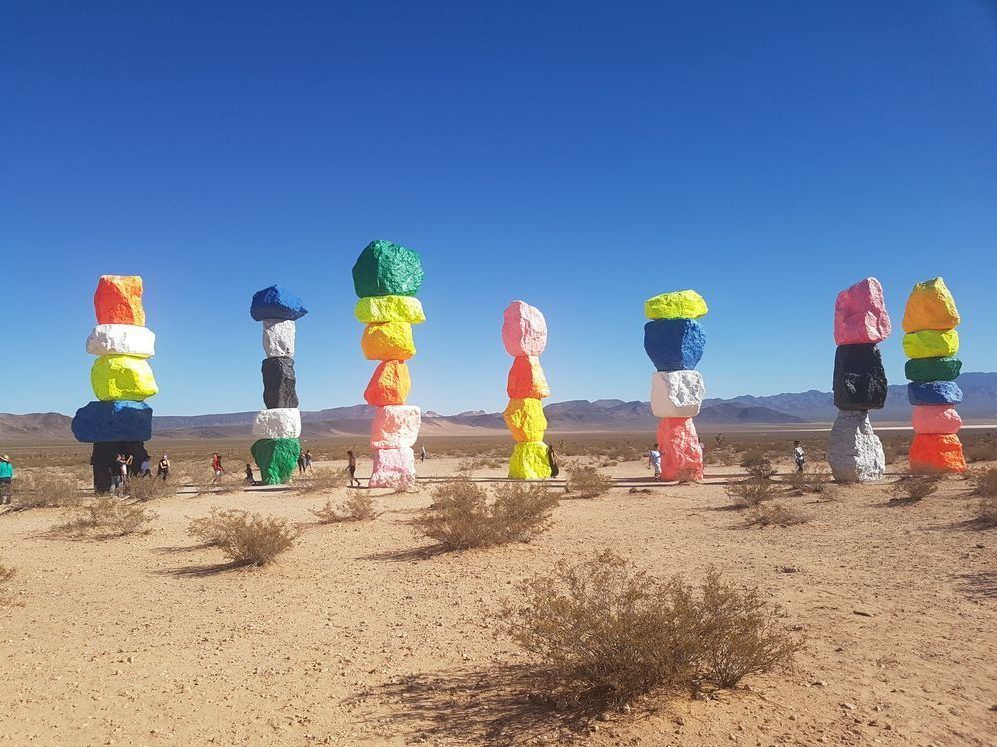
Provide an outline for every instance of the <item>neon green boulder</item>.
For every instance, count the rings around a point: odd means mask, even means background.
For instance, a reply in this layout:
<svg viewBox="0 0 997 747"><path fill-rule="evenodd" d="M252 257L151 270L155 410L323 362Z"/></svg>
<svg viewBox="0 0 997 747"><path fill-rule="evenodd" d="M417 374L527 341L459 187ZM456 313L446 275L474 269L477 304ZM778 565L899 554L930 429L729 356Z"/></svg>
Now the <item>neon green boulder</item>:
<svg viewBox="0 0 997 747"><path fill-rule="evenodd" d="M127 355L106 355L96 358L91 370L91 382L93 390L98 399L102 401L120 400L141 401L156 394L158 390L152 370L146 359Z"/></svg>
<svg viewBox="0 0 997 747"><path fill-rule="evenodd" d="M959 348L959 336L957 331L953 329L945 330L925 330L906 334L903 339L903 348L908 358L915 359L947 357L955 355Z"/></svg>
<svg viewBox="0 0 997 747"><path fill-rule="evenodd" d="M544 479L551 477L551 471L548 459L548 448L546 443L537 441L516 443L511 457L508 475L510 479Z"/></svg>
<svg viewBox="0 0 997 747"><path fill-rule="evenodd" d="M678 291L660 294L645 301L645 315L650 319L694 319L699 318L707 314L708 310L707 304L701 295L693 290Z"/></svg>
<svg viewBox="0 0 997 747"><path fill-rule="evenodd" d="M421 303L418 298L411 296L388 295L361 298L356 305L355 310L356 318L363 323L401 322L412 324L417 324L425 321L425 317Z"/></svg>

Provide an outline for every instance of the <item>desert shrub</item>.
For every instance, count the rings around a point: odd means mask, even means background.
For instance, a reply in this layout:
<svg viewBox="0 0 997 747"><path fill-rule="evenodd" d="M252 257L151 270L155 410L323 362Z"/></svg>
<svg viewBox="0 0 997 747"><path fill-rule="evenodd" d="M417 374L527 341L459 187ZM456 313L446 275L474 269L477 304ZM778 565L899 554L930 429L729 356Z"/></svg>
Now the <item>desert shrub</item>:
<svg viewBox="0 0 997 747"><path fill-rule="evenodd" d="M985 528L992 528L997 527L997 495L992 494L981 497L976 507L975 514L976 521Z"/></svg>
<svg viewBox="0 0 997 747"><path fill-rule="evenodd" d="M79 505L83 500L83 494L76 479L49 472L37 472L28 474L16 481L11 506L12 510L24 510L48 507L71 507Z"/></svg>
<svg viewBox="0 0 997 747"><path fill-rule="evenodd" d="M897 503L914 503L932 495L939 489L941 478L936 475L917 475L909 474L903 476L889 486L888 491L891 497L889 501Z"/></svg>
<svg viewBox="0 0 997 747"><path fill-rule="evenodd" d="M209 516L193 521L188 528L188 534L208 544L216 546L236 565L258 567L270 563L279 555L292 547L298 533L285 519L237 510L218 511L213 508Z"/></svg>
<svg viewBox="0 0 997 747"><path fill-rule="evenodd" d="M605 706L620 705L652 691L668 687L699 687L708 683L729 688L746 674L768 671L788 662L798 645L774 623L779 610L762 603L756 590L738 591L711 569L699 593L678 576L659 580L608 549L574 566L561 561L552 572L535 575L520 584L521 601L506 604L501 614L510 637L537 659L543 684L554 691Z"/></svg>
<svg viewBox="0 0 997 747"><path fill-rule="evenodd" d="M313 494L325 494L346 487L349 481L348 474L345 470L317 470L313 468L313 472L303 477L296 479L295 484L296 492L306 495Z"/></svg>
<svg viewBox="0 0 997 747"><path fill-rule="evenodd" d="M974 487L973 494L984 496L997 497L997 467L990 467L973 471L970 479Z"/></svg>
<svg viewBox="0 0 997 747"><path fill-rule="evenodd" d="M178 493L179 483L172 481L165 481L161 479L133 477L129 481L126 488L127 494L134 501L145 502L172 497Z"/></svg>
<svg viewBox="0 0 997 747"><path fill-rule="evenodd" d="M735 508L749 508L756 507L764 501L774 498L778 492L776 484L765 478L752 477L747 479L734 482L726 487L725 491Z"/></svg>
<svg viewBox="0 0 997 747"><path fill-rule="evenodd" d="M211 507L208 516L198 518L190 521L187 531L188 535L206 545L213 546L218 546L222 544L224 538L231 533L230 525L240 522L245 515L244 511L234 509L220 510L216 507Z"/></svg>
<svg viewBox="0 0 997 747"><path fill-rule="evenodd" d="M8 585L17 574L17 569L0 563L0 606L10 606L15 604L15 598Z"/></svg>
<svg viewBox="0 0 997 747"><path fill-rule="evenodd" d="M434 502L410 523L416 532L436 541L446 550L461 550L529 540L547 529L552 511L560 500L541 482L510 482L499 485L495 490L495 500L489 504L487 491L466 477L459 477L436 486L432 492Z"/></svg>
<svg viewBox="0 0 997 747"><path fill-rule="evenodd" d="M752 477L762 479L769 478L776 474L776 470L771 461L765 453L757 449L746 452L743 456L740 464Z"/></svg>
<svg viewBox="0 0 997 747"><path fill-rule="evenodd" d="M333 505L331 500L327 500L324 506L309 511L318 518L318 523L333 523L367 521L373 520L376 516L373 499L369 495L354 491L342 505L341 509Z"/></svg>
<svg viewBox="0 0 997 747"><path fill-rule="evenodd" d="M805 523L808 519L794 508L778 502L757 504L752 510L746 522L746 526L756 526L760 527L775 526L785 527Z"/></svg>
<svg viewBox="0 0 997 747"><path fill-rule="evenodd" d="M816 465L812 467L807 467L802 471L795 471L786 476L784 481L790 494L800 496L813 493L823 493L830 486L832 479L829 471L824 465Z"/></svg>
<svg viewBox="0 0 997 747"><path fill-rule="evenodd" d="M989 433L979 438L964 446L964 455L968 462L991 461L997 461L997 442Z"/></svg>
<svg viewBox="0 0 997 747"><path fill-rule="evenodd" d="M608 492L613 486L613 478L598 471L595 467L575 465L567 468L566 492L574 494L581 498L595 498Z"/></svg>
<svg viewBox="0 0 997 747"><path fill-rule="evenodd" d="M704 451L704 463L709 464L719 464L725 466L733 466L739 463L740 457L740 453L731 446L721 445L713 448L706 448Z"/></svg>
<svg viewBox="0 0 997 747"><path fill-rule="evenodd" d="M144 534L151 532L150 523L156 518L156 514L134 503L109 496L97 496L70 509L67 520L53 529L60 532L79 535L88 535L105 538L139 533Z"/></svg>
<svg viewBox="0 0 997 747"><path fill-rule="evenodd" d="M458 472L464 472L469 473L481 469L499 468L505 466L507 459L497 456L477 456L461 460L458 466Z"/></svg>

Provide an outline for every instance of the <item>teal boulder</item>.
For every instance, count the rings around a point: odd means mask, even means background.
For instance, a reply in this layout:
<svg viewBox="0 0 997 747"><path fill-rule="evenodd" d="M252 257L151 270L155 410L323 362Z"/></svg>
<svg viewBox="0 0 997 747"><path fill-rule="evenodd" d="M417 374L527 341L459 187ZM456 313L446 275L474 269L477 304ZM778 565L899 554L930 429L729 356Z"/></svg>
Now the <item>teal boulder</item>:
<svg viewBox="0 0 997 747"><path fill-rule="evenodd" d="M251 451L254 460L260 469L262 482L269 485L278 485L287 483L297 468L297 462L300 452L300 441L295 438L281 438L279 439L260 439L253 443Z"/></svg>
<svg viewBox="0 0 997 747"><path fill-rule="evenodd" d="M953 381L960 375L962 363L958 358L917 358L908 360L905 365L905 372L906 378L912 381L926 382L933 381Z"/></svg>
<svg viewBox="0 0 997 747"><path fill-rule="evenodd" d="M423 281L424 275L420 257L416 252L389 241L377 240L367 245L357 260L352 270L356 295L361 298L393 295L402 296L412 296L416 295Z"/></svg>

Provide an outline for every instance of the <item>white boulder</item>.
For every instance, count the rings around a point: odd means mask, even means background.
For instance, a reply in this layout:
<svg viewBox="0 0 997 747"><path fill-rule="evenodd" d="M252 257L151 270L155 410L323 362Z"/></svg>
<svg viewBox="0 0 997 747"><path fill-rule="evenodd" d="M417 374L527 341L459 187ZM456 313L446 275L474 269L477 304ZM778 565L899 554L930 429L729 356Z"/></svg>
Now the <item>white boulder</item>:
<svg viewBox="0 0 997 747"><path fill-rule="evenodd" d="M375 412L372 424L370 443L375 450L410 448L416 443L421 425L421 411L418 406L408 405L390 405L375 408Z"/></svg>
<svg viewBox="0 0 997 747"><path fill-rule="evenodd" d="M148 327L126 324L101 324L94 327L86 342L86 349L89 354L97 356L110 355L127 355L140 358L149 358L155 355L155 335Z"/></svg>
<svg viewBox="0 0 997 747"><path fill-rule="evenodd" d="M416 471L414 453L411 448L374 450L373 459L373 470L367 486L373 488L392 488L398 491L404 491L416 483Z"/></svg>
<svg viewBox="0 0 997 747"><path fill-rule="evenodd" d="M657 372L653 374L651 388L651 409L656 418L682 418L693 417L699 414L705 393L705 385L701 374L694 370L679 370L667 372Z"/></svg>
<svg viewBox="0 0 997 747"><path fill-rule="evenodd" d="M298 408L273 408L259 411L254 422L252 433L254 437L271 439L290 438L299 438L301 431L301 416Z"/></svg>
<svg viewBox="0 0 997 747"><path fill-rule="evenodd" d="M885 474L886 468L884 449L880 440L874 433L867 411L840 411L832 427L828 445L827 457L834 479L839 482L868 482L880 480Z"/></svg>
<svg viewBox="0 0 997 747"><path fill-rule="evenodd" d="M280 319L266 319L262 320L263 332L262 342L266 357L293 357L295 353L295 344L296 326L294 320Z"/></svg>

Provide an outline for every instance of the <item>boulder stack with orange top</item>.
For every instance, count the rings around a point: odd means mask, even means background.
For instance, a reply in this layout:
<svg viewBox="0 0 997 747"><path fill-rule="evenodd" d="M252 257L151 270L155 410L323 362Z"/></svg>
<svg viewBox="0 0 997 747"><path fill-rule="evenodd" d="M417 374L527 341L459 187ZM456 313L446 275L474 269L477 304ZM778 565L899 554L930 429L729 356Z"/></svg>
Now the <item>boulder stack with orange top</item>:
<svg viewBox="0 0 997 747"><path fill-rule="evenodd" d="M365 400L375 408L370 442L374 451L373 466L369 487L404 490L416 481L414 448L421 425L420 407L405 404L412 384L406 361L416 353L411 326L426 321L422 306L416 295L425 277L419 255L406 247L388 241L378 240L367 245L357 260L352 271L355 289L359 299L355 309L356 318L366 325L360 341L364 356L379 363L364 393Z"/></svg>
<svg viewBox="0 0 997 747"><path fill-rule="evenodd" d="M541 400L551 395L539 358L547 344L547 324L541 310L517 299L504 310L502 337L505 350L515 358L507 379L507 391L510 401L503 414L505 422L516 442L510 462L508 477L512 479L544 479L551 476L548 447L544 440L547 423Z"/></svg>
<svg viewBox="0 0 997 747"><path fill-rule="evenodd" d="M959 349L959 335L955 328L961 321L953 296L939 277L915 285L907 303L903 320L904 337L903 344L908 360L905 367L908 383L908 397L913 409L913 424L915 435L909 454L910 471L917 473L962 473L967 468L962 445L957 434L963 422L954 407L962 401L962 392L955 380L961 372L961 361L954 357Z"/></svg>

